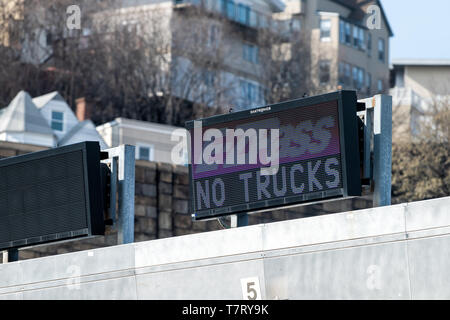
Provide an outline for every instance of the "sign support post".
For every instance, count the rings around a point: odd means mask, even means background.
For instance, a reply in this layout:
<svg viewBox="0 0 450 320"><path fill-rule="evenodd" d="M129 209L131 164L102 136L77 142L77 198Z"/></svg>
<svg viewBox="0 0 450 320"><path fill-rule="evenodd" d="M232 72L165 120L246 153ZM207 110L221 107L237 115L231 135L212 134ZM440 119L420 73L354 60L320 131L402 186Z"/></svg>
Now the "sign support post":
<svg viewBox="0 0 450 320"><path fill-rule="evenodd" d="M391 185L392 163L392 97L387 95L377 95L372 98L362 100L366 105L366 109L364 112L365 132L364 163L364 178L371 178L374 187L373 196L373 207L387 206L391 204ZM371 163L371 151L373 151L373 163Z"/></svg>
<svg viewBox="0 0 450 320"><path fill-rule="evenodd" d="M246 213L241 213L243 214L232 215L231 218L231 228L241 227L246 226L248 226L248 214Z"/></svg>
<svg viewBox="0 0 450 320"><path fill-rule="evenodd" d="M18 249L10 249L9 251L8 249L7 260L9 262L14 262L19 260L19 254Z"/></svg>
<svg viewBox="0 0 450 320"><path fill-rule="evenodd" d="M134 206L135 184L135 147L130 145L123 145L118 147L105 150L108 154L109 159L103 161L111 164L111 195L110 214L115 226L117 221L118 240L118 244L125 244L134 242ZM118 192L118 220L115 222L116 212L116 189Z"/></svg>

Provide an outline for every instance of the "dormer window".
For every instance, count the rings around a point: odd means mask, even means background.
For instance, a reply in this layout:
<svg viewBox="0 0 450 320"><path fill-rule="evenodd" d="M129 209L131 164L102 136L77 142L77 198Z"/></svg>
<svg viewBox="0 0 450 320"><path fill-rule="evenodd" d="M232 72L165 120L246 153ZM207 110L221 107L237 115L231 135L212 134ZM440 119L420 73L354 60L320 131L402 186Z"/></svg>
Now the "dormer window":
<svg viewBox="0 0 450 320"><path fill-rule="evenodd" d="M64 131L64 112L52 111L51 124L51 128L55 131L60 131L60 132Z"/></svg>
<svg viewBox="0 0 450 320"><path fill-rule="evenodd" d="M140 143L137 143L136 146L136 159L141 160L150 161L154 161L154 147L151 145L144 144Z"/></svg>

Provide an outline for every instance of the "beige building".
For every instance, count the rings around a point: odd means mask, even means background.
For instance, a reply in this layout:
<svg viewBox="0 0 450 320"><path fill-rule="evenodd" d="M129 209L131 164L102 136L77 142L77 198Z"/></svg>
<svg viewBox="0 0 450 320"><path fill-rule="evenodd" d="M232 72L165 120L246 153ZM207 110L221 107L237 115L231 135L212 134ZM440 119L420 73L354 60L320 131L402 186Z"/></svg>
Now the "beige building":
<svg viewBox="0 0 450 320"><path fill-rule="evenodd" d="M7 47L13 46L17 46L20 35L13 31L15 27L17 23L20 23L23 19L24 14L23 5L24 0L0 0L0 45Z"/></svg>
<svg viewBox="0 0 450 320"><path fill-rule="evenodd" d="M302 30L309 41L311 48L311 64L312 80L320 91L329 91L339 89L356 89L360 98L366 97L381 92L386 92L389 88L389 39L394 35L387 19L380 1L374 0L365 1L361 0L285 0L286 5L285 16L300 17ZM368 29L372 22L375 29ZM370 20L373 16L376 20ZM376 6L374 10L371 6Z"/></svg>
<svg viewBox="0 0 450 320"><path fill-rule="evenodd" d="M450 98L450 60L419 60L410 59L406 60L396 60L392 61L391 82L392 89L389 91L393 98L393 136L394 140L401 140L414 138L420 135L421 124L425 119L426 114L430 109L433 103L444 100L448 102Z"/></svg>
<svg viewBox="0 0 450 320"><path fill-rule="evenodd" d="M133 145L136 146L136 160L152 161L168 163L174 163L172 156L172 152L177 145L186 137L186 130L182 128L150 122L134 120L122 118L116 118L114 121L98 126L97 130L109 147L116 147L123 144ZM185 153L178 155L183 164L187 165L188 155Z"/></svg>

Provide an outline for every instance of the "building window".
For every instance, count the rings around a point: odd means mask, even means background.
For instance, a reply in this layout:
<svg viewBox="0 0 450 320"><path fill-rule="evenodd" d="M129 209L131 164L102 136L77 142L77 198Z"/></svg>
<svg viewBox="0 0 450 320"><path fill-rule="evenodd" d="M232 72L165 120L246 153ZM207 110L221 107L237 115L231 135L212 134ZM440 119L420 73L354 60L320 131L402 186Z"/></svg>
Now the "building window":
<svg viewBox="0 0 450 320"><path fill-rule="evenodd" d="M342 20L340 20L339 25L339 35L340 43L345 43L345 22Z"/></svg>
<svg viewBox="0 0 450 320"><path fill-rule="evenodd" d="M328 60L323 60L319 62L319 80L321 85L328 84L330 81L330 61Z"/></svg>
<svg viewBox="0 0 450 320"><path fill-rule="evenodd" d="M364 84L365 73L364 69L358 68L358 78L357 89L360 90L363 88Z"/></svg>
<svg viewBox="0 0 450 320"><path fill-rule="evenodd" d="M250 104L257 104L258 94L259 93L256 85L252 83L247 83L247 98Z"/></svg>
<svg viewBox="0 0 450 320"><path fill-rule="evenodd" d="M228 18L234 20L235 18L235 6L234 1L230 0L228 0L226 6L226 13Z"/></svg>
<svg viewBox="0 0 450 320"><path fill-rule="evenodd" d="M341 86L344 86L345 84L345 63L341 62L339 62L339 80L338 78L339 83L337 83Z"/></svg>
<svg viewBox="0 0 450 320"><path fill-rule="evenodd" d="M248 61L252 63L257 64L258 62L258 47L254 45L248 44L243 44L243 56L244 60Z"/></svg>
<svg viewBox="0 0 450 320"><path fill-rule="evenodd" d="M330 41L331 33L331 20L327 19L320 21L320 28L321 34L320 32L321 41Z"/></svg>
<svg viewBox="0 0 450 320"><path fill-rule="evenodd" d="M244 103L250 105L248 106L252 106L257 105L261 103L262 99L261 93L263 93L263 92L262 88L258 85L254 83L245 80L241 80L240 82L242 99Z"/></svg>
<svg viewBox="0 0 450 320"><path fill-rule="evenodd" d="M358 29L359 41L359 48L363 50L365 50L365 42L364 29L360 28Z"/></svg>
<svg viewBox="0 0 450 320"><path fill-rule="evenodd" d="M136 149L136 159L141 160L149 161L153 161L154 159L154 149L152 145L137 144Z"/></svg>
<svg viewBox="0 0 450 320"><path fill-rule="evenodd" d="M353 88L357 89L355 90L360 90L364 87L365 79L365 70L361 68L354 66L352 69ZM350 70L350 65L349 68Z"/></svg>
<svg viewBox="0 0 450 320"><path fill-rule="evenodd" d="M384 88L383 84L383 80L379 79L378 82L378 91L379 93L383 92Z"/></svg>
<svg viewBox="0 0 450 320"><path fill-rule="evenodd" d="M385 40L380 38L378 42L378 57L381 62L385 62Z"/></svg>
<svg viewBox="0 0 450 320"><path fill-rule="evenodd" d="M239 4L238 7L238 21L243 24L248 25L250 24L250 7L242 4Z"/></svg>
<svg viewBox="0 0 450 320"><path fill-rule="evenodd" d="M358 32L359 28L355 26L353 26L353 45L355 48L359 48L359 36Z"/></svg>
<svg viewBox="0 0 450 320"><path fill-rule="evenodd" d="M368 56L371 56L372 46L372 36L369 30L368 34L367 47Z"/></svg>
<svg viewBox="0 0 450 320"><path fill-rule="evenodd" d="M351 27L350 23L345 23L345 43L349 45L351 45Z"/></svg>
<svg viewBox="0 0 450 320"><path fill-rule="evenodd" d="M64 131L64 113L62 112L52 111L51 118L51 128L56 131L60 131L60 132Z"/></svg>
<svg viewBox="0 0 450 320"><path fill-rule="evenodd" d="M223 15L226 15L227 9L227 0L220 0L220 10Z"/></svg>
<svg viewBox="0 0 450 320"><path fill-rule="evenodd" d="M342 62L340 62L339 65L339 85L347 87L351 85L352 76L351 73L351 67L348 63Z"/></svg>

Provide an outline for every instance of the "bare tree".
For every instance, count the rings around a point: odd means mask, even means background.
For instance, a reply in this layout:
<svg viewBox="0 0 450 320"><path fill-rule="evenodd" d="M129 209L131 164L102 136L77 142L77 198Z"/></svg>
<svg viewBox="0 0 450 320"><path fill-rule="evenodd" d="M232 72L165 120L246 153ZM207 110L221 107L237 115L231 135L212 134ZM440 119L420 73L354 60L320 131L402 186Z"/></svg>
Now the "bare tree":
<svg viewBox="0 0 450 320"><path fill-rule="evenodd" d="M419 122L414 139L409 139L401 141L394 141L393 148L393 200L398 203L400 202L413 201L442 197L450 195L450 101L448 97L439 98L435 97L429 104Z"/></svg>
<svg viewBox="0 0 450 320"><path fill-rule="evenodd" d="M0 83L4 89L0 94L0 102L5 106L19 90L27 90L34 96L57 90L74 107L76 98L84 96L96 101L92 120L98 123L108 121L118 116L178 125L182 125L187 119L209 116L243 104L235 98L240 95L239 81L231 80L226 74L239 74L241 68L234 63L243 56L233 48L233 39L247 39L260 47L259 65L254 72L254 80L263 85L265 102L272 103L316 93L319 89L311 78L316 76L307 39L302 33L286 25L293 22L289 20L282 22L271 21L266 28L259 28L252 31L237 28L236 24L200 6L189 6L175 10L163 5L123 7L120 1L111 0L101 1L77 0L82 10L82 25L80 30L68 30L66 23L66 8L73 3L68 0L23 0L26 4L16 6L18 12L13 17L6 12L12 10L3 5L0 12L4 12L0 22L13 28L16 40L0 49ZM11 74L16 75L11 82Z"/></svg>

